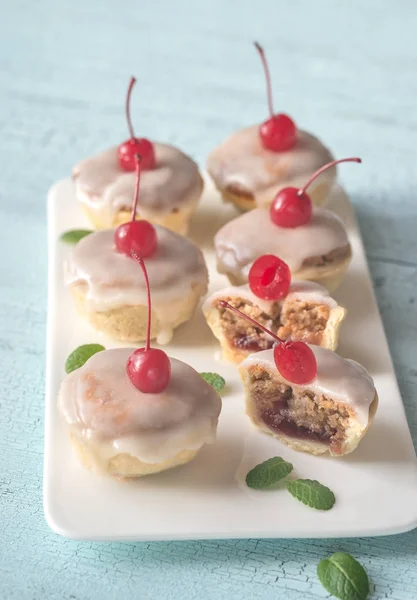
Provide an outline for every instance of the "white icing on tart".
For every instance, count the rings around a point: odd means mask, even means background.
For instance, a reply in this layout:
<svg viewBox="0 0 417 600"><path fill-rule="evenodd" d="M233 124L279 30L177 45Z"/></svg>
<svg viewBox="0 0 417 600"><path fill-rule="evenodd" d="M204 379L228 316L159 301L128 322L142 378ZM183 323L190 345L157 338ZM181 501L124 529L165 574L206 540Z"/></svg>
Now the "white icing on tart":
<svg viewBox="0 0 417 600"><path fill-rule="evenodd" d="M309 383L304 385L294 384L279 375L280 379L290 387L300 389L310 390L318 394L322 394L333 400L337 401L349 406L353 409L356 418L363 428L368 424L369 414L369 408L375 397L375 389L373 379L364 367L355 361L343 358L333 351L314 345L309 345L315 356L317 363L317 376ZM270 372L277 373L277 369L274 360L273 350L265 350L248 356L239 366L239 370L243 372L252 366L260 365Z"/></svg>
<svg viewBox="0 0 417 600"><path fill-rule="evenodd" d="M190 366L171 357L171 378L167 388L159 394L144 394L134 387L126 372L126 364L132 348L104 350L92 356L84 366L69 374L61 385L58 401L58 409L69 427L70 433L93 447L95 456L104 462L116 455L126 453L146 463L158 463L174 457L182 450L196 450L206 443L215 442L217 422L221 407L221 401L217 392Z"/></svg>
<svg viewBox="0 0 417 600"><path fill-rule="evenodd" d="M215 236L214 243L220 272L232 273L239 279L242 275L247 278L250 268L255 260L265 254L272 254L277 256L287 263L293 273L299 271L305 260L309 258L324 256L335 250L344 248L349 244L347 233L340 218L331 211L321 208L315 208L310 222L304 225L293 228L285 228L277 226L271 221L269 208L258 208L243 214L234 219L222 227Z"/></svg>
<svg viewBox="0 0 417 600"><path fill-rule="evenodd" d="M219 190L236 189L236 194L240 192L253 195L257 206L269 205L281 188L290 186L302 187L313 173L326 164L335 159L327 148L315 137L303 131L298 131L298 140L295 146L289 150L281 152L273 152L263 147L259 135L259 125L254 125L234 133L219 146L212 151L208 158L207 169ZM336 179L336 167L329 169L310 185L309 193L313 193L314 189L325 182L331 187Z"/></svg>
<svg viewBox="0 0 417 600"><path fill-rule="evenodd" d="M196 202L200 196L202 184L197 164L189 157L173 146L152 141L155 150L156 168L149 170L143 170L141 174L140 189L137 213L142 218L150 219L181 210L187 204ZM73 176L77 197L93 211L97 211L108 215L108 222L112 223L112 218L117 212L132 210L136 176L135 171L127 172L119 167L118 147L115 146L91 158L82 161L73 168Z"/></svg>
<svg viewBox="0 0 417 600"><path fill-rule="evenodd" d="M65 264L65 285L80 285L86 288L86 310L102 312L125 306L147 305L147 295L145 282L142 271L137 261L123 253L117 252L114 243L114 229L97 231L83 238L75 247ZM202 295L206 293L208 282L208 272L202 252L192 241L163 227L155 225L157 236L157 249L154 255L145 259L152 295L152 307L162 328L169 332L178 315L183 301L196 285L201 285Z"/></svg>

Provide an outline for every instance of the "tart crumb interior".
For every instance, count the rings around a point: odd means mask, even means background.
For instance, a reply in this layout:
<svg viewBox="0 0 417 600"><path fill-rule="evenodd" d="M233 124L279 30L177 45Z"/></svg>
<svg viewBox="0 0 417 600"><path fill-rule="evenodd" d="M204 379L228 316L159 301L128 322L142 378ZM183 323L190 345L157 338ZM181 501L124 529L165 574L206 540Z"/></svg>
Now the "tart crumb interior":
<svg viewBox="0 0 417 600"><path fill-rule="evenodd" d="M346 437L346 431L352 415L349 407L325 396L306 389L295 389L274 379L267 370L259 365L249 368L250 382L249 393L255 407L257 419L269 428L272 432L281 433L296 439L327 444L336 452L340 448Z"/></svg>
<svg viewBox="0 0 417 600"><path fill-rule="evenodd" d="M282 304L278 302L272 307L271 314L264 313L261 308L242 298L224 297L227 302L286 340L290 339L318 345L320 344L330 313L330 308L326 305L295 299L285 300ZM266 333L231 311L222 307L217 303L216 307L220 314L220 319L223 332L229 343L233 347L250 352L255 352L272 348L274 342Z"/></svg>

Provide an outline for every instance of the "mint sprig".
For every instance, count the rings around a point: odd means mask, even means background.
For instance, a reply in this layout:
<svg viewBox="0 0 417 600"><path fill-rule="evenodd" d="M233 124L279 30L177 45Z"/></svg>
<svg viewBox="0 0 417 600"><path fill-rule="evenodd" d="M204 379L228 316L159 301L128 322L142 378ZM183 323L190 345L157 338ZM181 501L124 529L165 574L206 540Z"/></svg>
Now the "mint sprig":
<svg viewBox="0 0 417 600"><path fill-rule="evenodd" d="M68 357L65 363L65 369L66 373L70 373L75 370L83 366L91 356L98 352L105 350L103 346L99 344L86 344L80 346L73 351Z"/></svg>
<svg viewBox="0 0 417 600"><path fill-rule="evenodd" d="M65 243L70 244L75 244L79 242L83 238L92 233L92 230L82 229L75 229L73 230L69 230L65 232L60 236L60 240Z"/></svg>
<svg viewBox="0 0 417 600"><path fill-rule="evenodd" d="M273 457L259 464L249 471L246 477L246 483L248 487L255 489L269 489L273 487L293 470L293 465L280 457Z"/></svg>
<svg viewBox="0 0 417 600"><path fill-rule="evenodd" d="M320 510L328 510L332 508L335 503L335 497L333 492L327 487L315 480L305 479L298 479L296 480L286 482L287 490L296 498L305 504L313 508Z"/></svg>
<svg viewBox="0 0 417 600"><path fill-rule="evenodd" d="M224 378L219 375L220 374L209 372L201 372L200 375L204 380L212 386L215 390L219 392L224 388L225 384L226 383Z"/></svg>
<svg viewBox="0 0 417 600"><path fill-rule="evenodd" d="M321 560L317 568L317 574L320 581L324 588L335 597L341 600L365 600L369 593L369 581L365 570L360 563L349 554L342 552L336 552L331 557Z"/></svg>

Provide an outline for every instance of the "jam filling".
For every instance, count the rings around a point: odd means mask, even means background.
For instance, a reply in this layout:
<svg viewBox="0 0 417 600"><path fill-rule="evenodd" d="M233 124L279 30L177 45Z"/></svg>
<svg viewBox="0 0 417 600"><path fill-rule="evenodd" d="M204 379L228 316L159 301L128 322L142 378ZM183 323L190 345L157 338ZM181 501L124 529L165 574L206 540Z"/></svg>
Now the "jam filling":
<svg viewBox="0 0 417 600"><path fill-rule="evenodd" d="M331 432L325 431L316 431L307 427L298 425L292 420L285 415L285 408L278 409L274 405L273 409L266 409L260 413L260 417L265 424L272 430L290 436L288 437L309 441L315 441L330 444L333 436L336 432L335 430Z"/></svg>
<svg viewBox="0 0 417 600"><path fill-rule="evenodd" d="M253 383L252 393L257 409L258 418L272 431L284 434L294 439L324 443L334 448L342 442L346 425L348 421L348 415L343 409L340 411L332 401L323 396L316 396L312 391L295 391L287 385L274 383L266 372L259 368Z"/></svg>
<svg viewBox="0 0 417 600"><path fill-rule="evenodd" d="M265 338L261 337L261 334L254 335L238 334L232 338L232 342L233 346L240 349L249 351L254 352L270 349L274 346L274 342Z"/></svg>

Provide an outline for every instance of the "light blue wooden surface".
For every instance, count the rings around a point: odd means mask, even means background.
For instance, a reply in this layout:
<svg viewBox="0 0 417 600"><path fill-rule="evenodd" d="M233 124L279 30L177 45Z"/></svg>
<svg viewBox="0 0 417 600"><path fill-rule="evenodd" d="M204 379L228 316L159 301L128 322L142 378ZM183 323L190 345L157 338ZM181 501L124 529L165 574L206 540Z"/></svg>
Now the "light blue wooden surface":
<svg viewBox="0 0 417 600"><path fill-rule="evenodd" d="M311 599L328 597L315 576L318 560L338 549L353 553L367 569L374 588L373 598L395 600L417 599L417 532L389 538L318 541L245 541L139 544L105 544L68 542L49 531L42 512L42 465L46 291L46 239L45 194L52 181L69 174L74 161L127 137L122 103L128 77L134 72L138 78L132 107L137 132L158 139L172 141L202 161L210 149L233 130L267 115L261 67L250 42L257 38L266 46L273 76L276 108L288 111L300 125L320 135L339 156L360 154L365 165L349 170L349 183L365 238L371 269L413 436L417 441L417 299L417 102L417 7L414 1L356 0L349 2L294 0L207 0L147 1L76 0L0 1L1 160L0 315L0 599L4 600L70 599L74 600L163 599Z"/></svg>

